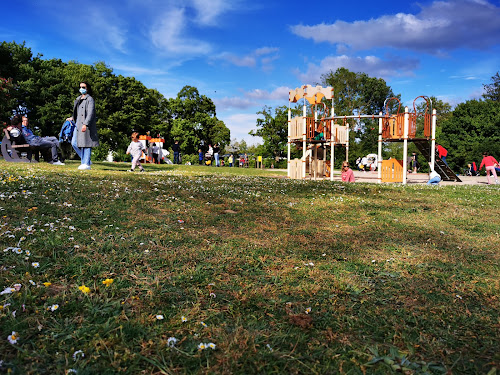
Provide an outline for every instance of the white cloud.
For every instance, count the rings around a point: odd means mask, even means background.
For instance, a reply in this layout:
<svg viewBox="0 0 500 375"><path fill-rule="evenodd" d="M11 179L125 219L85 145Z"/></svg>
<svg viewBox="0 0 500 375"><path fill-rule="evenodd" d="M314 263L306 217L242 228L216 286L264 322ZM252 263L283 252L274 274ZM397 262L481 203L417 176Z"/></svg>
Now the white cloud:
<svg viewBox="0 0 500 375"><path fill-rule="evenodd" d="M371 76L387 78L402 76L412 76L414 70L420 65L417 59L406 59L394 57L387 60L383 60L375 56L357 57L343 56L329 56L323 59L318 65L310 63L305 73L298 72L297 75L302 82L308 84L315 83L319 83L321 79L321 75L331 71L335 72L339 67L344 67L354 72L363 72Z"/></svg>
<svg viewBox="0 0 500 375"><path fill-rule="evenodd" d="M239 141L244 138L248 145L260 142L260 137L254 137L247 134L252 130L257 130L256 122L258 115L256 114L251 114L240 113L226 116L221 116L220 118L230 130L232 140L234 137Z"/></svg>
<svg viewBox="0 0 500 375"><path fill-rule="evenodd" d="M123 53L126 52L125 47L127 30L126 29L120 20L111 13L106 10L100 10L93 8L89 17L84 17L89 24L85 29L85 33L89 33L93 36L89 39L94 42L92 43L99 42L103 47L107 48L111 47Z"/></svg>
<svg viewBox="0 0 500 375"><path fill-rule="evenodd" d="M387 15L366 21L356 21L351 23L338 20L332 24L322 24L310 26L302 25L296 25L291 28L292 32L299 36L312 39L316 42L329 42L343 48L347 46L360 50L381 47L390 47L439 54L445 51L465 47L475 49L484 49L497 44L500 39L500 7L487 1L473 0L456 0L454 1L435 1L427 6L421 5L421 11L417 15L400 13L393 15Z"/></svg>
<svg viewBox="0 0 500 375"><path fill-rule="evenodd" d="M237 5L236 1L218 0L192 0L192 6L196 9L197 13L197 20L202 24L211 26L216 25L217 20L220 15L228 11L233 9Z"/></svg>
<svg viewBox="0 0 500 375"><path fill-rule="evenodd" d="M186 37L188 19L185 14L185 9L181 8L176 8L165 13L158 23L153 26L151 33L152 43L157 47L168 53L175 55L192 56L208 54L211 50L210 44L203 41L192 38Z"/></svg>
<svg viewBox="0 0 500 375"><path fill-rule="evenodd" d="M154 69L132 65L122 64L118 63L112 65L113 69L123 72L124 75L135 76L146 75L150 75L154 76L159 75L163 75L167 73L164 69Z"/></svg>
<svg viewBox="0 0 500 375"><path fill-rule="evenodd" d="M236 66L243 67L254 67L256 64L256 58L252 56L246 55L248 56L238 56L232 53L227 52L223 52L216 57L217 60L222 60L230 63Z"/></svg>
<svg viewBox="0 0 500 375"><path fill-rule="evenodd" d="M159 1L156 4L159 10L155 16L157 21L153 21L150 35L154 46L170 54L187 58L195 56L206 55L210 54L213 48L211 44L203 39L203 37L194 37L190 35L195 31L209 27L218 27L222 24L219 21L222 15L237 8L239 1L219 0L185 0L176 2L170 1L166 3Z"/></svg>
<svg viewBox="0 0 500 375"><path fill-rule="evenodd" d="M263 47L251 51L248 55L239 56L233 53L227 52L220 53L219 55L213 57L214 60L227 62L239 67L247 67L252 68L257 66L261 66L261 69L265 71L269 71L273 69L272 62L279 58L278 51L279 53L279 48L273 47Z"/></svg>
<svg viewBox="0 0 500 375"><path fill-rule="evenodd" d="M271 91L256 89L248 92L242 91L242 96L232 97L227 97L219 99L215 99L214 101L218 110L226 110L231 108L242 109L247 109L253 107L260 107L271 102L276 102L285 104L288 103L288 97L290 88L282 86Z"/></svg>

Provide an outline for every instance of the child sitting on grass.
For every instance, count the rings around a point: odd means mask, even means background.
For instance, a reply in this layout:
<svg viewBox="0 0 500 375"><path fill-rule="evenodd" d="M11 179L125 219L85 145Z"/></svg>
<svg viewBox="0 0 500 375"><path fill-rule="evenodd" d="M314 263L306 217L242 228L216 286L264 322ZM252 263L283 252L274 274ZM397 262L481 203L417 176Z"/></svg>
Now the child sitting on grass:
<svg viewBox="0 0 500 375"><path fill-rule="evenodd" d="M140 170L140 172L144 172L144 168L142 166L140 162L140 159L142 155L143 150L145 149L143 145L139 140L139 135L137 132L133 132L131 136L132 141L128 147L126 153L127 154L131 154L132 158L132 162L131 169L128 171L132 172L134 171L136 166L139 166Z"/></svg>
<svg viewBox="0 0 500 375"><path fill-rule="evenodd" d="M354 174L353 173L352 169L350 169L348 161L344 161L342 164L341 174L341 178L343 182L355 182Z"/></svg>

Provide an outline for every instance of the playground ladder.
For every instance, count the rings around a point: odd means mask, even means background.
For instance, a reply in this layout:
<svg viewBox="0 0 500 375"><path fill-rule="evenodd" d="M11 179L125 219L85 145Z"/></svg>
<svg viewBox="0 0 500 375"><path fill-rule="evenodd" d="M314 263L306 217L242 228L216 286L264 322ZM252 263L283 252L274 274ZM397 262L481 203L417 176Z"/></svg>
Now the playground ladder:
<svg viewBox="0 0 500 375"><path fill-rule="evenodd" d="M462 182L460 178L448 167L436 153L435 160L435 171L441 176L442 180L447 181L451 181ZM413 141L420 152L426 159L429 163L431 161L430 144L428 140L415 140Z"/></svg>

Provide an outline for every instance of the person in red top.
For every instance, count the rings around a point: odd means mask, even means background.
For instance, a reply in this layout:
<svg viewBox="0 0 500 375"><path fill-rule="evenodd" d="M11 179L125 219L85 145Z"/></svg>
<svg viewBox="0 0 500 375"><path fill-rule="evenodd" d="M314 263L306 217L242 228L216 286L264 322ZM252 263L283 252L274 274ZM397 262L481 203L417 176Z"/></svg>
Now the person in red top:
<svg viewBox="0 0 500 375"><path fill-rule="evenodd" d="M485 166L488 184L491 184L490 179L490 173L494 175L495 180L495 184L499 184L495 168L495 166L498 166L498 162L493 156L489 156L487 152L483 152L483 158L479 168L479 172L482 169L483 165Z"/></svg>
<svg viewBox="0 0 500 375"><path fill-rule="evenodd" d="M343 182L353 182L354 184L355 180L354 175L352 169L349 168L349 163L346 161L344 161L342 165L341 174L341 178Z"/></svg>
<svg viewBox="0 0 500 375"><path fill-rule="evenodd" d="M438 144L438 145L435 146L436 150L438 153L439 158L448 166L446 159L448 152L444 147Z"/></svg>

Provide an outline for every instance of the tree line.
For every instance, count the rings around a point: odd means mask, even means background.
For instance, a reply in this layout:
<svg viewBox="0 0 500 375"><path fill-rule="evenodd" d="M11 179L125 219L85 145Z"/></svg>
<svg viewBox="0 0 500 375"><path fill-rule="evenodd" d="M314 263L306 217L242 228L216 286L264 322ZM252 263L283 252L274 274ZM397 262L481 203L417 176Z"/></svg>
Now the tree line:
<svg viewBox="0 0 500 375"><path fill-rule="evenodd" d="M114 74L112 69L103 62L98 62L92 65L82 64L75 61L65 62L59 59L44 59L42 55L33 56L31 49L22 44L4 41L0 45L0 123L7 123L14 114L28 115L32 127L36 127L41 135L57 135L65 119L72 114L73 103L78 94L79 82L84 81L91 83L96 104L97 122L101 145L96 151L96 158L105 157L110 150L114 151L125 150L130 140L130 134L134 131L144 134L149 131L152 136L161 135L170 145L175 138L180 141L181 151L186 154L195 154L201 144L219 143L223 146L230 143L230 132L224 123L216 117L216 106L210 98L200 93L196 87L186 86L173 98L166 98L155 89L149 89L133 77L126 77Z"/></svg>
<svg viewBox="0 0 500 375"><path fill-rule="evenodd" d="M492 82L484 85L484 92L482 100L469 100L454 107L431 95L432 108L437 110L437 119L436 142L448 149L449 153L447 160L453 170L461 172L468 163L480 161L482 153L486 151L498 158L500 154L500 77L498 72L491 78ZM401 94L395 94L383 79L371 77L364 73L354 73L345 68L341 68L323 75L318 85L334 87L334 106L336 115L378 114L385 111L384 105L387 98L395 97L401 100ZM288 107L284 105L273 108L266 106L258 112L257 129L249 134L262 137L264 142L263 148L267 154L277 158L286 157L287 147ZM361 120L347 120L351 130L349 158L352 165L357 157L377 152L378 136L378 120L366 119ZM393 157L402 160L403 149L401 143L389 143L383 147L383 158ZM426 102L421 99L415 102L416 111L420 113L425 112ZM302 102L292 109L292 116L302 116ZM392 114L397 112L397 101L389 101L389 109ZM416 145L409 143L409 153L417 151ZM292 149L293 157L300 157L302 152ZM336 162L337 168L343 160L341 156ZM325 104L331 109L331 102L324 100ZM417 123L417 132L424 125Z"/></svg>

